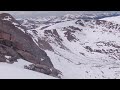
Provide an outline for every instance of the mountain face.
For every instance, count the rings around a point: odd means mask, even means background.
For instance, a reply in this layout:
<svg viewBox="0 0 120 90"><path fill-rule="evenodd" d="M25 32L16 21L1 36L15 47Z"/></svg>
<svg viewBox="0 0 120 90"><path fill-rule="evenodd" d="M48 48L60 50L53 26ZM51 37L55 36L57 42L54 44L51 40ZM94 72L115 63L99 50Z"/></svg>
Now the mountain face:
<svg viewBox="0 0 120 90"><path fill-rule="evenodd" d="M25 60L24 61L24 67L25 69L29 69L33 71L39 72L52 76L64 79L96 79L94 78L101 79L114 79L120 78L120 31L119 16L115 16L119 14L104 14L96 15L98 14L92 15L94 14L78 15L67 15L59 17L54 16L52 17L32 19L17 19L13 18L10 14L4 13L0 15L0 62L4 62L13 63L10 65L15 65L16 63L19 67L19 63L23 61L21 59ZM108 18L103 18L103 17L107 17Z"/></svg>
<svg viewBox="0 0 120 90"><path fill-rule="evenodd" d="M54 24L62 22L74 20L79 19L100 19L106 17L119 16L120 14L118 13L95 13L91 14L69 14L62 16L55 16L43 17L31 18L21 19L17 19L20 23L21 24L27 28L29 30L30 29L34 29L41 26L41 25L45 26L44 25L47 27Z"/></svg>
<svg viewBox="0 0 120 90"><path fill-rule="evenodd" d="M120 53L119 55L120 49L119 41L120 33L120 25L117 23L105 20L93 19L78 19L77 17L77 19L62 21L53 24L49 23L45 24L40 24L39 27L30 29L28 30L27 31L36 43L41 49L45 51L50 58L55 68L57 68L62 72L63 76L62 78L80 78L84 79L89 78L116 78L120 78L119 74L120 70Z"/></svg>
<svg viewBox="0 0 120 90"><path fill-rule="evenodd" d="M6 62L13 63L18 60L17 59L21 58L25 60L34 64L42 65L43 67L40 68L42 68L45 70L42 71L47 72L46 70L54 69L55 70L53 65L50 59L47 55L46 52L39 48L34 41L30 36L29 33L26 32L26 28L23 26L9 14L5 13L1 13L3 14L0 14L0 61L2 62ZM8 59L5 57L7 56L11 57ZM47 69L45 69L43 68L45 67L47 67ZM50 73L52 74L52 70ZM42 72L41 70L40 72Z"/></svg>

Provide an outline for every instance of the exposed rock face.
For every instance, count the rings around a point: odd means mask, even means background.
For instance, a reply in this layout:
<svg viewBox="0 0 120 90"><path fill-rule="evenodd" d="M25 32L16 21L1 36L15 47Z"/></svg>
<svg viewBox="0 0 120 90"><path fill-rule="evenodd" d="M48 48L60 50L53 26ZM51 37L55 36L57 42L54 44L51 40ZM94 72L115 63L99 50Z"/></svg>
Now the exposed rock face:
<svg viewBox="0 0 120 90"><path fill-rule="evenodd" d="M39 47L43 49L44 50L48 50L53 51L53 50L49 43L43 39L42 41L42 39L38 39L38 41Z"/></svg>
<svg viewBox="0 0 120 90"><path fill-rule="evenodd" d="M20 30L18 29L20 28L14 27L16 26L12 24L15 20L11 15L7 14L1 14L0 17L0 33L1 31L0 36L0 38L6 40L10 41L15 44L15 45L14 49L15 47L18 52L22 51L21 52L24 54L18 53L22 56L25 57L26 54L22 52L26 52L30 54L29 56L31 55L35 58L30 58L33 59L34 59L32 63L40 63L45 64L46 62L44 61L48 61L50 63L46 66L53 67L52 63L51 63L49 58L45 52L43 50L39 49L39 47L34 43L32 39L29 35L25 33ZM9 21L8 19L2 19L5 17L9 17ZM43 58L45 59L42 61L40 61L42 57ZM17 23L18 25L20 24L18 23ZM29 61L27 58L26 59ZM6 24L3 24L4 23Z"/></svg>
<svg viewBox="0 0 120 90"><path fill-rule="evenodd" d="M0 14L0 62L5 62L6 60L5 55L11 56L12 57L8 60L15 61L19 58L22 58L32 63L37 64L44 65L50 69L50 68L54 68L54 67L51 61L50 60L50 59L47 55L45 51L42 50L37 46L29 35L30 34L27 34L25 30L27 30L19 24L18 21L15 20L10 14L4 13L2 14Z"/></svg>

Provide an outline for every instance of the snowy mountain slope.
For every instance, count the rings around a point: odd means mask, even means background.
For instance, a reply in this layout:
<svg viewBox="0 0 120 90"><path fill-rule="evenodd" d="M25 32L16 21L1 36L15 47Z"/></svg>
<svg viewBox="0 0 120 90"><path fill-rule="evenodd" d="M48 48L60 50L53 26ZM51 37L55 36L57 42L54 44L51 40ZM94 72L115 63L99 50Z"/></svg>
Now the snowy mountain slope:
<svg viewBox="0 0 120 90"><path fill-rule="evenodd" d="M98 20L98 18L100 18L108 16L113 16L117 14L103 14L99 15L93 14L79 15L73 15L67 14L67 15L59 17L53 16L54 17L49 17L33 19L32 18L28 19L20 19L18 20L20 24L16 24L18 23L11 20L10 16L2 19L4 21L13 22L12 25L13 25L21 30L26 34L31 37L37 46L39 46L37 49L44 51L42 55L47 55L44 57L49 57L51 62L50 62L54 67L62 72L61 78L64 79L96 79L94 78L101 79L112 79L116 78L116 79L120 78L120 25L117 21L119 17L119 16L113 18L113 17L106 18ZM30 66L28 65L32 64L28 62L18 58L18 62L14 62L13 64L4 63L0 63L0 74L1 72L0 78L20 78L41 79L56 79L52 77L45 75L41 73L35 72L31 70L24 69L24 65ZM27 28L27 30L21 29L22 25ZM39 60L44 61L43 57ZM43 64L46 64L50 61L47 61ZM5 56L5 58L9 58L9 56ZM1 52L4 53L2 49L1 48ZM115 22L111 21L114 19ZM41 71L43 70L44 73L44 71L42 68ZM40 53L36 53L39 54L40 56Z"/></svg>
<svg viewBox="0 0 120 90"><path fill-rule="evenodd" d="M32 71L25 69L24 70L24 65L29 65L30 63L24 60L20 59L19 58L18 62L17 62L13 64L4 63L0 63L0 79L57 79L55 78L50 76L40 73Z"/></svg>
<svg viewBox="0 0 120 90"><path fill-rule="evenodd" d="M120 24L120 16L116 16L112 17L102 18L101 20L111 21L112 22Z"/></svg>
<svg viewBox="0 0 120 90"><path fill-rule="evenodd" d="M77 20L67 21L63 22L54 24L43 29L39 28L33 29L27 31L39 46L41 49L45 50L48 55L51 59L53 64L54 64L55 68L59 69L63 74L62 78L106 78L104 79L113 78L120 78L119 74L120 70L119 64L120 64L119 58L120 38L119 40L120 34L120 25L115 23L109 22L104 20L100 20L80 19L75 19Z"/></svg>
<svg viewBox="0 0 120 90"><path fill-rule="evenodd" d="M46 51L48 55L51 57L52 61L56 68L57 68L62 71L63 75L63 77L61 78L66 79L109 79L120 78L119 74L120 70L120 66L119 68L120 63L118 60L118 62L113 60L109 60L111 59L107 57L106 58L102 58L105 57L100 54L97 55L96 56L94 55L93 57L98 57L99 55L102 57L100 58L90 58L90 57L85 59L85 62L84 59L80 58L79 57L79 61L77 65L68 61L64 58L61 58L63 57L57 55L50 51L47 52L48 51ZM70 58L72 57L71 55L70 53L68 56ZM73 57L73 58L77 57L75 56ZM74 60L74 59L70 59L72 60Z"/></svg>
<svg viewBox="0 0 120 90"><path fill-rule="evenodd" d="M93 13L89 14L85 13L75 14L68 14L61 16L53 16L43 17L29 18L24 19L20 18L22 19L17 19L22 25L28 29L33 29L37 28L43 24L45 25L49 25L47 26L62 22L74 20L79 19L99 19L107 17L117 16L120 15L119 13L115 13L111 12L113 13Z"/></svg>

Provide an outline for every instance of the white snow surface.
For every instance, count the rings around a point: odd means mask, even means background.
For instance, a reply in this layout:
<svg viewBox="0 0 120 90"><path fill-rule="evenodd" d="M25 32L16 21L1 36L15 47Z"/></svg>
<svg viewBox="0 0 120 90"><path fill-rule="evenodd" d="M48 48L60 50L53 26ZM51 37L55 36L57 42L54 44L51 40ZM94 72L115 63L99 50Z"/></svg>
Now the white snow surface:
<svg viewBox="0 0 120 90"><path fill-rule="evenodd" d="M57 79L55 78L50 76L40 73L25 69L24 70L24 65L27 65L32 64L22 59L18 59L18 62L16 62L13 64L4 63L0 63L0 79ZM6 57L8 57L7 55Z"/></svg>
<svg viewBox="0 0 120 90"><path fill-rule="evenodd" d="M113 44L120 46L120 33L118 29L119 27L117 29L113 28L110 28L110 29L107 27L110 22L105 23L107 24L97 25L95 22L95 20L91 20L88 22L86 22L83 20L80 21L84 24L84 26L74 23L78 20L71 20L73 21L68 21L55 24L48 27L44 29L36 28L37 33L35 36L34 34L30 29L28 33L30 33L34 38L32 39L38 40L38 38L46 38L46 39L52 47L54 49L54 53L53 51L45 50L47 54L50 58L55 68L56 68L61 71L63 75L62 78L65 79L115 79L113 78L117 79L120 78L120 68L119 53L113 52L115 53L104 54L106 53L91 52L84 48L86 46L88 46L92 48L92 49L96 49L100 50L104 49L106 51L110 49L114 50L115 49L119 49L112 46L105 46L104 44L100 43L99 44L99 46L97 46L97 42L106 42L104 43L110 42ZM66 32L64 29L64 27L69 28L69 26L73 26L77 28L82 29L82 31L75 31L75 33L71 33L76 37L77 41L76 42L72 41L68 41L68 39L66 38L64 33ZM61 42L62 44L63 45L69 49L70 50L66 50L59 47L61 46L55 41L55 37L49 35L46 37L44 33L45 30L51 30L52 33L54 28L55 29L56 29L60 37L63 41ZM116 23L112 24L115 25Z"/></svg>
<svg viewBox="0 0 120 90"><path fill-rule="evenodd" d="M120 24L120 16L115 16L113 17L109 17L100 19L100 20L104 20L109 21Z"/></svg>

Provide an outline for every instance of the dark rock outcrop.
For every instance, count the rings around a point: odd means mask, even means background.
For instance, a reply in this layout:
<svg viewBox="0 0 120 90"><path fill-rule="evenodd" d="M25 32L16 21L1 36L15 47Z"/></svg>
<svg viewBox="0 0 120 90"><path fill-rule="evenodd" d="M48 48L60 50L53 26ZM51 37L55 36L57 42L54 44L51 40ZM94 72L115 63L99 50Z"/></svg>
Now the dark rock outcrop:
<svg viewBox="0 0 120 90"><path fill-rule="evenodd" d="M85 49L90 50L88 51L93 52L93 50L90 46L86 46Z"/></svg>
<svg viewBox="0 0 120 90"><path fill-rule="evenodd" d="M27 60L29 61L29 59L29 58L26 58L31 55L31 56L35 58L31 58L33 60L30 60L30 61L34 61L31 63L39 63L46 64L46 60L47 61L50 63L46 66L53 67L52 63L51 63L50 59L45 52L38 47L33 41L31 37L26 33L23 32L18 28L14 26L16 25L12 24L13 22L16 23L20 26L19 23L18 24L17 22L11 15L3 13L4 14L0 14L0 38L4 40L10 41L15 44L14 48L16 48L16 51ZM4 18L8 17L7 18L9 17L9 21L8 19L4 19ZM26 52L30 54L29 55L27 54L28 56L26 56ZM41 62L41 58L44 58L43 62L42 60ZM23 28L22 28L22 29L26 30ZM20 53L21 52L23 53Z"/></svg>
<svg viewBox="0 0 120 90"><path fill-rule="evenodd" d="M39 72L49 75L54 77L61 78L60 75L63 75L61 74L63 73L58 70L54 68L50 68L50 70L47 66L38 64L32 64L28 66L25 65L24 68L27 69Z"/></svg>
<svg viewBox="0 0 120 90"><path fill-rule="evenodd" d="M54 67L50 59L47 55L45 51L42 50L37 46L29 35L30 34L27 34L25 30L27 30L19 24L18 21L15 20L10 14L4 13L2 14L0 14L0 60L1 62L5 62L6 60L5 55L10 56L11 56L10 61L15 61L19 58L22 58L32 63L46 66L48 69L49 70L50 68L54 68Z"/></svg>

